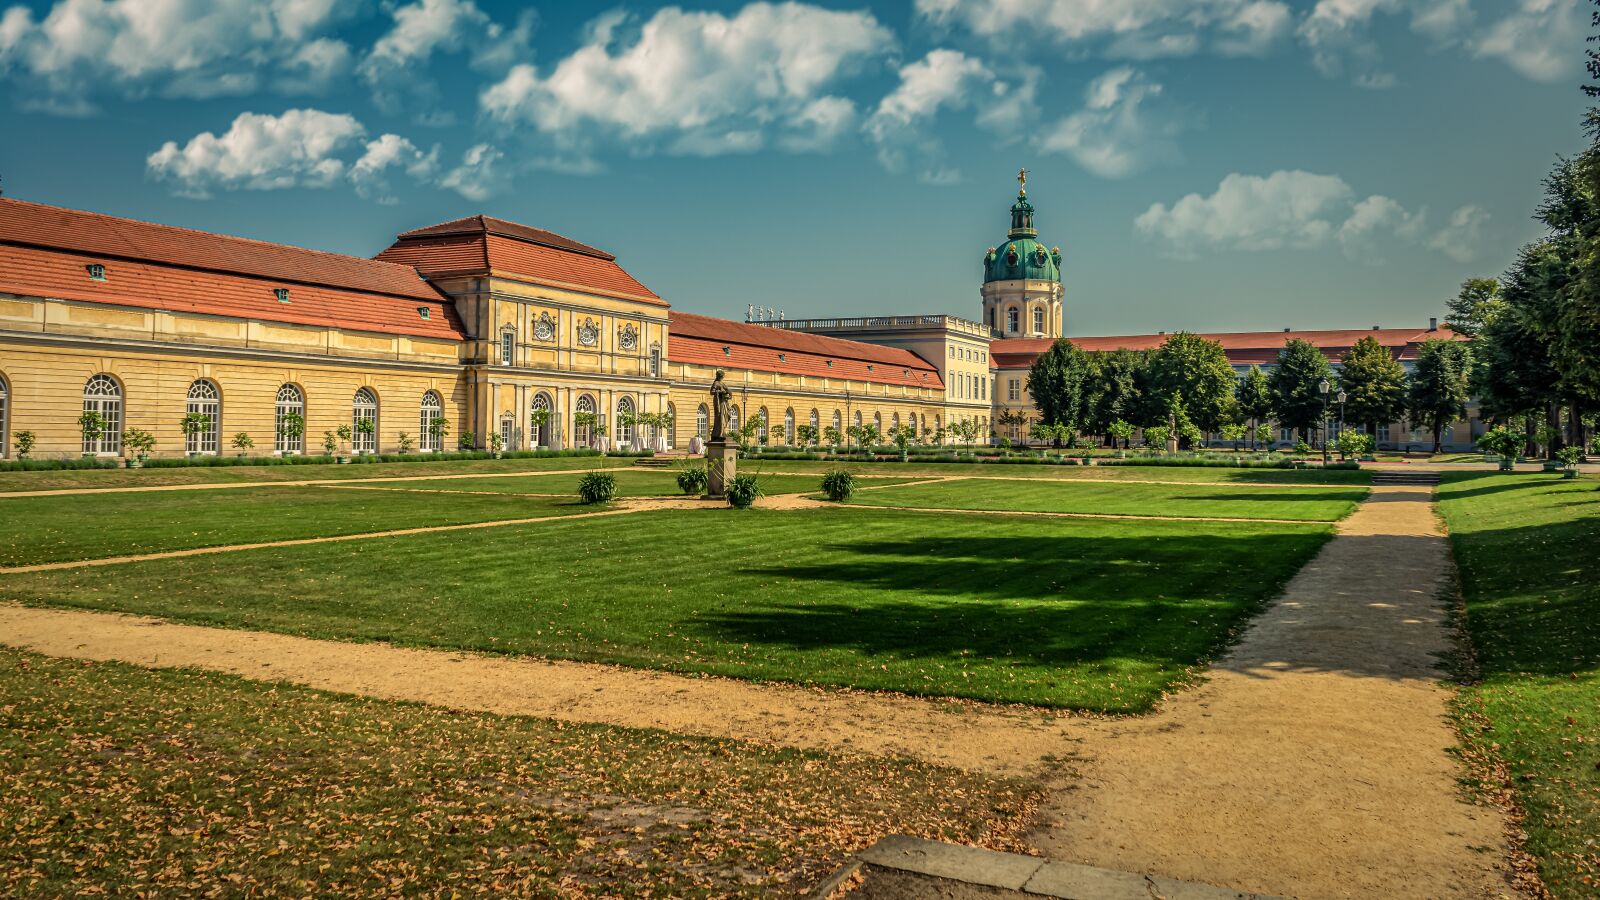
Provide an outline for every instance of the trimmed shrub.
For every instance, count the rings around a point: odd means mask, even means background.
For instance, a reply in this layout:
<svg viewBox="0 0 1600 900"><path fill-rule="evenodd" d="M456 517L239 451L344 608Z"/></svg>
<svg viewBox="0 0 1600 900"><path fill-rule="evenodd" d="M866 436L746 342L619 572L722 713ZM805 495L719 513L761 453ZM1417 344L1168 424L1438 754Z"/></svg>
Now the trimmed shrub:
<svg viewBox="0 0 1600 900"><path fill-rule="evenodd" d="M821 481L821 488L830 500L837 502L846 502L852 497L855 490L855 484L853 476L850 472L843 470L835 470L826 474Z"/></svg>
<svg viewBox="0 0 1600 900"><path fill-rule="evenodd" d="M708 475L707 468L702 465L688 465L681 469L678 474L676 480L681 491L687 495L696 496L704 493L708 484Z"/></svg>
<svg viewBox="0 0 1600 900"><path fill-rule="evenodd" d="M580 480L577 493L584 504L595 504L607 502L614 498L616 491L616 480L614 475L608 472L596 471L585 473Z"/></svg>
<svg viewBox="0 0 1600 900"><path fill-rule="evenodd" d="M741 474L736 476L726 488L726 494L730 505L735 508L742 509L749 509L758 497L762 496L763 492L755 475L747 474Z"/></svg>

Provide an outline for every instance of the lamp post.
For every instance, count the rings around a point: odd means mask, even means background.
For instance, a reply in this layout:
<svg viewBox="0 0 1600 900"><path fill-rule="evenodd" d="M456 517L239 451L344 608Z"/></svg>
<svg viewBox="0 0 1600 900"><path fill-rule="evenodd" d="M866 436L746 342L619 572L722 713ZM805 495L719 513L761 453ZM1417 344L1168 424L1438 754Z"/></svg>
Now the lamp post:
<svg viewBox="0 0 1600 900"><path fill-rule="evenodd" d="M1340 414L1338 418L1337 425L1341 437L1344 428L1345 412L1345 405L1347 398L1347 393L1342 389L1337 393L1336 398L1340 406ZM1341 451L1341 457L1343 457L1343 451Z"/></svg>
<svg viewBox="0 0 1600 900"><path fill-rule="evenodd" d="M1325 378L1318 383L1318 390L1323 399L1322 432L1322 453L1325 467L1331 462L1328 444L1328 396L1331 389L1331 383Z"/></svg>

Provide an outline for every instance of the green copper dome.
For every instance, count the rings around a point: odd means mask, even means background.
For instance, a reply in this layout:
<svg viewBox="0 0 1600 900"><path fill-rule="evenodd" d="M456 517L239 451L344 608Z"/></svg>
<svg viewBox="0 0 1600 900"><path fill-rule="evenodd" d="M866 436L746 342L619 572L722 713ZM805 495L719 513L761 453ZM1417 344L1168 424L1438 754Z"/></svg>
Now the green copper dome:
<svg viewBox="0 0 1600 900"><path fill-rule="evenodd" d="M1059 282L1061 255L1059 248L1047 248L1037 240L1032 220L1034 209L1022 190L1011 208L1012 222L1007 241L997 247L989 249L984 257L985 283L1012 280L1045 280Z"/></svg>

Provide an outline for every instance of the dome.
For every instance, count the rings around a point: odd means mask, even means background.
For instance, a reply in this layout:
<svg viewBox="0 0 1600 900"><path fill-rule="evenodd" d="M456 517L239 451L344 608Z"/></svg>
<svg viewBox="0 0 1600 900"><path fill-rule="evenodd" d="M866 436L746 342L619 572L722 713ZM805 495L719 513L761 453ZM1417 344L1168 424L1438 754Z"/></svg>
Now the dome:
<svg viewBox="0 0 1600 900"><path fill-rule="evenodd" d="M1020 192L1011 209L1012 224L1005 242L987 251L984 258L985 273L984 282L1016 280L1044 280L1060 282L1061 253L1059 248L1047 248L1037 240L1033 222L1034 207L1026 199L1025 190Z"/></svg>

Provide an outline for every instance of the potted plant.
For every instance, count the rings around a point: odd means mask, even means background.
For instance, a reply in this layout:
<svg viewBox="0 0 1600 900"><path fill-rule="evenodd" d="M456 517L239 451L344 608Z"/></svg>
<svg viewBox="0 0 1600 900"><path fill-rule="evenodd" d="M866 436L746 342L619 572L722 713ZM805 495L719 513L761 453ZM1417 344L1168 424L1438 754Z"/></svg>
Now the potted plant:
<svg viewBox="0 0 1600 900"><path fill-rule="evenodd" d="M494 457L498 459L502 457L502 451L504 442L501 434L497 431L489 433L489 445Z"/></svg>
<svg viewBox="0 0 1600 900"><path fill-rule="evenodd" d="M408 454L413 447L413 441L410 435L405 432L400 432L397 437L398 445L398 452L403 455Z"/></svg>
<svg viewBox="0 0 1600 900"><path fill-rule="evenodd" d="M680 468L676 480L681 491L686 495L697 496L703 494L708 484L708 471L705 465L685 463Z"/></svg>
<svg viewBox="0 0 1600 900"><path fill-rule="evenodd" d="M1488 431L1478 439L1477 446L1497 456L1499 460L1499 471L1508 472L1513 471L1516 457L1528 437L1523 433L1503 426L1498 426Z"/></svg>
<svg viewBox="0 0 1600 900"><path fill-rule="evenodd" d="M362 418L355 421L354 426L355 432L365 436L373 436L375 433L375 421L370 418ZM365 455L374 451L363 449L360 454ZM376 446L375 441L372 446Z"/></svg>
<svg viewBox="0 0 1600 900"><path fill-rule="evenodd" d="M341 424L334 430L338 440L338 449L337 462L340 464L347 464L349 458L346 452L346 447L352 438L352 427L347 424Z"/></svg>
<svg viewBox="0 0 1600 900"><path fill-rule="evenodd" d="M831 501L838 502L846 502L852 497L855 490L854 476L848 471L841 469L836 469L826 474L821 481L821 488Z"/></svg>
<svg viewBox="0 0 1600 900"><path fill-rule="evenodd" d="M19 459L28 459L32 449L36 442L36 435L31 431L20 431L15 433L14 438L14 443L17 453Z"/></svg>
<svg viewBox="0 0 1600 900"><path fill-rule="evenodd" d="M551 409L542 407L532 409L529 415L530 433L530 443L533 449L538 449L539 436L542 430L549 422L551 418Z"/></svg>
<svg viewBox="0 0 1600 900"><path fill-rule="evenodd" d="M254 447L253 440L249 434L245 432L238 432L233 437L231 441L232 447L238 451L238 456L242 458L246 456L248 451Z"/></svg>
<svg viewBox="0 0 1600 900"><path fill-rule="evenodd" d="M458 436L458 445L461 450L468 451L474 449L475 439L474 433L470 431L463 431Z"/></svg>
<svg viewBox="0 0 1600 900"><path fill-rule="evenodd" d="M603 471L592 471L584 474L580 480L578 491L581 502L585 504L596 504L609 501L615 496L616 488L616 479L612 473Z"/></svg>
<svg viewBox="0 0 1600 900"><path fill-rule="evenodd" d="M1135 428L1129 421L1118 419L1107 425L1107 433L1112 439L1114 448L1117 449L1117 458L1126 458L1126 452ZM1121 447L1116 448L1120 442Z"/></svg>
<svg viewBox="0 0 1600 900"><path fill-rule="evenodd" d="M1577 477L1578 472L1577 467L1584 457L1582 449L1575 446L1568 446L1559 451L1557 455L1563 466L1563 477L1569 479Z"/></svg>
<svg viewBox="0 0 1600 900"><path fill-rule="evenodd" d="M188 439L194 437L211 426L211 419L207 414L196 412L188 412L180 421L180 427L186 438L186 446L191 443ZM199 451L191 450L186 454L191 457L199 455Z"/></svg>
<svg viewBox="0 0 1600 900"><path fill-rule="evenodd" d="M592 449L595 445L598 435L596 431L598 424L598 416L595 412L581 410L574 413L573 417L575 430L587 433L587 442Z"/></svg>
<svg viewBox="0 0 1600 900"><path fill-rule="evenodd" d="M762 496L763 492L755 475L751 474L738 474L726 488L726 495L730 506L739 509L749 509L758 497Z"/></svg>
<svg viewBox="0 0 1600 900"><path fill-rule="evenodd" d="M325 455L335 457L337 462L343 463L342 457L336 456L340 446L339 441L334 431L325 431L322 445L325 451Z"/></svg>
<svg viewBox="0 0 1600 900"><path fill-rule="evenodd" d="M122 434L122 443L125 453L131 451L134 455L130 457L125 457L125 467L130 468L142 468L148 455L153 449L155 445L155 438L150 432L138 429L127 429Z"/></svg>
<svg viewBox="0 0 1600 900"><path fill-rule="evenodd" d="M291 411L283 414L277 430L282 437L283 446L294 446L305 433L305 420L302 414Z"/></svg>
<svg viewBox="0 0 1600 900"><path fill-rule="evenodd" d="M430 418L427 428L428 433L432 440L432 446L436 449L443 449L443 438L448 432L450 425L449 420L441 415Z"/></svg>
<svg viewBox="0 0 1600 900"><path fill-rule="evenodd" d="M98 443L106 431L107 422L103 415L96 411L84 411L78 419L84 445L94 445ZM91 451L81 453L83 457L94 457L96 453Z"/></svg>

